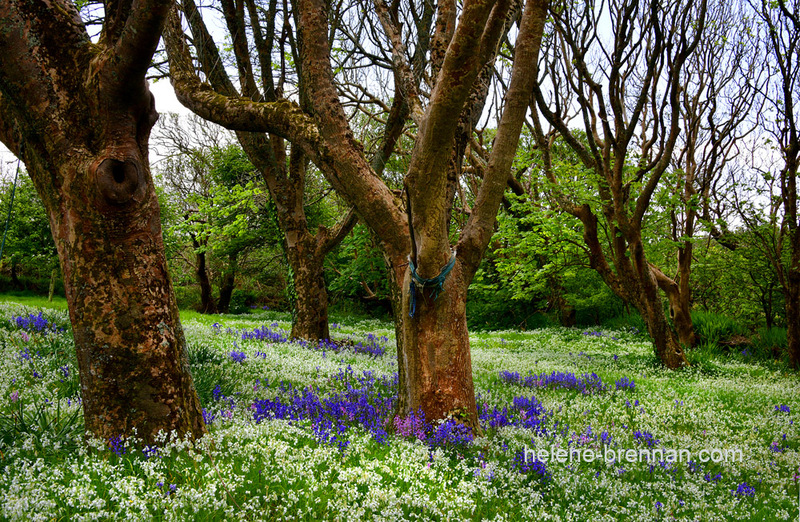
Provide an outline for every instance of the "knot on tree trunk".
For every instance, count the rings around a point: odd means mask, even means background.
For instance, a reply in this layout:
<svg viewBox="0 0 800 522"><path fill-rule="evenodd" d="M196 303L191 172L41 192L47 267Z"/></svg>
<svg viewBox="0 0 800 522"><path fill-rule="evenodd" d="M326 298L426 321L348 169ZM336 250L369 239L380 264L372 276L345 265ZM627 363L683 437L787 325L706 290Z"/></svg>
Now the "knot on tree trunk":
<svg viewBox="0 0 800 522"><path fill-rule="evenodd" d="M140 201L144 194L146 185L143 170L137 161L126 159L122 160L108 157L100 162L96 169L95 175L97 184L104 203L114 208L123 206L134 200Z"/></svg>

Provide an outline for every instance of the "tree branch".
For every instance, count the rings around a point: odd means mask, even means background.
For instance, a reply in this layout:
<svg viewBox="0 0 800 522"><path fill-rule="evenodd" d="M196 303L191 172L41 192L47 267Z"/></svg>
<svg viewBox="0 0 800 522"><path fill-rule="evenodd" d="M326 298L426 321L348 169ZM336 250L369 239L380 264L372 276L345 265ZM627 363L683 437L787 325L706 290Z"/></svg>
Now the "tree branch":
<svg viewBox="0 0 800 522"><path fill-rule="evenodd" d="M531 93L537 78L536 68L528 66L538 61L547 9L546 0L528 0L523 13L519 34L517 38L514 66L510 83L505 98L504 110L500 121L489 162L480 191L459 242L458 253L468 274L474 274L491 237L498 210L511 173L511 167L516 151L521 130L529 104Z"/></svg>
<svg viewBox="0 0 800 522"><path fill-rule="evenodd" d="M118 38L115 42L110 54L111 59L107 63L108 70L104 70L107 85L113 92L134 93L144 84L144 79L162 34L165 23L173 4L172 0L135 0L130 13Z"/></svg>

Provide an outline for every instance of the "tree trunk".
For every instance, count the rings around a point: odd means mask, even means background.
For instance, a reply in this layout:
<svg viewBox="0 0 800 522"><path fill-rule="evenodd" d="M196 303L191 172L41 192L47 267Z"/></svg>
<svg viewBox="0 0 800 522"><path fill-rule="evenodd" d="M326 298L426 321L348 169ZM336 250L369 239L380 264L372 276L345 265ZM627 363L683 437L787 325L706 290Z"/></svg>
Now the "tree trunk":
<svg viewBox="0 0 800 522"><path fill-rule="evenodd" d="M63 175L74 180L71 191L62 193L62 207L48 209L64 275L64 282L76 346L86 427L94 436L105 439L135 433L151 443L161 430L201 436L205 431L201 410L189 372L185 343L164 253L155 191L145 161L121 160L101 156L93 161L88 157L72 159L70 172ZM116 190L111 203L103 188L118 188L117 174L123 171L132 198L120 209L115 207L122 192ZM90 185L93 179L98 179L101 194ZM86 197L94 192L98 198ZM98 206L106 212L96 212Z"/></svg>
<svg viewBox="0 0 800 522"><path fill-rule="evenodd" d="M73 3L59 0L41 4L9 0L0 2L2 60L0 64L0 139L24 162L47 211L60 262L75 342L86 430L102 439L135 434L152 444L160 431L200 436L206 433L202 412L189 371L186 347L164 253L157 200L148 162L148 135L158 116L145 77L171 3L165 0L139 0L136 10L108 2L103 29L97 44L91 41Z"/></svg>
<svg viewBox="0 0 800 522"><path fill-rule="evenodd" d="M323 275L323 264L324 256L314 255L307 255L307 248L314 246L313 238L309 236L310 242L298 242L295 247L287 250L287 256L292 267L294 285L296 296L295 315L291 334L292 338L299 338L312 341L330 338L328 318L328 296Z"/></svg>
<svg viewBox="0 0 800 522"><path fill-rule="evenodd" d="M15 289L21 290L24 289L24 285L22 283L19 279L17 269L18 264L12 255L11 264L11 272L10 270L11 281Z"/></svg>
<svg viewBox="0 0 800 522"><path fill-rule="evenodd" d="M453 3L451 24L438 25L434 37L443 53L436 82L424 111L406 61L401 38L382 3L375 3L388 37L392 42L396 77L403 86L397 93L405 97L418 130L405 182L408 220L397 195L390 190L364 157L364 148L355 138L335 85L328 39L329 5L320 0L301 0L297 3L300 74L312 111L285 100L249 103L238 96L235 103L226 103L232 87L207 97L195 72L178 19L171 19L166 39L173 82L181 100L206 116L232 129L249 132L268 132L289 140L316 164L342 198L355 208L381 246L393 282L403 282L402 289L392 283L392 302L398 335L399 413L403 415L421 408L429 421L452 415L478 431L465 310L466 292L492 233L536 77L530 64L535 63L546 15L545 2L527 2L517 42L514 67L500 124L481 188L469 220L460 234L457 263L437 301L431 299L430 290L421 290L414 318L409 317L408 252L423 276L431 277L449 261L451 248L447 225L453 190L448 190L447 168L451 158L459 118L482 68L493 59L509 19L511 1L489 2L478 0L465 2L458 24Z"/></svg>
<svg viewBox="0 0 800 522"><path fill-rule="evenodd" d="M693 324L691 317L689 300L686 294L678 292L677 294L668 295L670 307L670 315L676 330L678 338L681 344L687 347L693 347L696 341Z"/></svg>
<svg viewBox="0 0 800 522"><path fill-rule="evenodd" d="M670 327L663 312L660 297L653 302L647 301L637 308L644 320L649 334L653 340L656 356L667 368L674 369L686 366L687 362L681 344L677 335Z"/></svg>
<svg viewBox="0 0 800 522"><path fill-rule="evenodd" d="M231 254L229 264L223 275L223 278L220 287L219 298L217 307L219 312L225 314L229 313L231 300L233 291L235 288L235 279L237 268L237 256Z"/></svg>
<svg viewBox="0 0 800 522"><path fill-rule="evenodd" d="M671 285L665 285L662 279L666 277L662 272L645 260L641 241L633 241L630 246L631 256L634 260L635 270L630 271L631 265L624 261L618 261L618 266L622 268L624 275L621 281L632 301L644 320L650 335L653 340L656 357L667 367L671 369L679 368L687 365L685 355L678 337L669 324L664 313L662 302L658 290L666 288L668 295L675 296L679 295L676 283L670 279Z"/></svg>
<svg viewBox="0 0 800 522"><path fill-rule="evenodd" d="M402 289L403 333L404 357L410 411L423 410L429 419L452 417L475 429L479 429L474 391L469 340L466 317L466 292L460 265L457 261L435 301L431 296L432 289L416 287L414 316L410 318L411 304L410 286L411 280L410 270L406 275Z"/></svg>
<svg viewBox="0 0 800 522"><path fill-rule="evenodd" d="M691 255L691 250L680 249L679 254L679 269L680 273L678 281L671 279L653 265L650 265L650 269L654 276L660 289L666 294L669 304L669 314L675 328L680 343L684 346L689 347L694 346L696 340L691 315L691 291L689 283L690 266L686 261L686 254Z"/></svg>
<svg viewBox="0 0 800 522"><path fill-rule="evenodd" d="M790 271L787 278L787 292L785 299L787 330L787 342L791 366L796 369L800 369L800 273L794 271Z"/></svg>
<svg viewBox="0 0 800 522"><path fill-rule="evenodd" d="M58 268L53 268L51 271L51 275L50 280L48 296L48 301L51 303L54 295L55 286L58 273Z"/></svg>
<svg viewBox="0 0 800 522"><path fill-rule="evenodd" d="M212 287L208 275L206 257L206 251L199 251L200 245L194 237L192 239L196 254L196 274L201 293L201 299L200 312L204 314L217 314L217 308L213 298Z"/></svg>

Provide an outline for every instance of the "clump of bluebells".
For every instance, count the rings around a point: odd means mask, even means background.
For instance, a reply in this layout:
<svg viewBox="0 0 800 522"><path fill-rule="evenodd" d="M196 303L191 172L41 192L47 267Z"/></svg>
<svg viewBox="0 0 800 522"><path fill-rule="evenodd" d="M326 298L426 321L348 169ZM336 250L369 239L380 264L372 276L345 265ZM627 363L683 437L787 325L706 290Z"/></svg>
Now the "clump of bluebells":
<svg viewBox="0 0 800 522"><path fill-rule="evenodd" d="M511 408L505 407L501 409L497 407L490 409L478 396L478 412L481 425L484 429L497 429L507 426L515 426L529 429L543 435L547 434L547 421L553 415L553 411L547 411L541 403L533 396L529 397L519 396L513 399Z"/></svg>
<svg viewBox="0 0 800 522"><path fill-rule="evenodd" d="M279 330L273 330L266 326L261 326L263 327L253 329L252 331L242 330L241 335L241 340L254 340L272 343L288 343L290 341L283 331Z"/></svg>
<svg viewBox="0 0 800 522"><path fill-rule="evenodd" d="M532 373L522 378L518 372L500 371L499 376L501 381L508 383L530 388L556 388L576 390L586 394L605 391L606 387L601 378L596 373L584 374L579 377L571 372L566 373L553 371L551 374L543 373L537 375Z"/></svg>
<svg viewBox="0 0 800 522"><path fill-rule="evenodd" d="M26 316L14 316L11 321L13 326L26 332L37 333L56 333L61 330L54 324L43 317L43 313L40 311L37 316L31 313Z"/></svg>
<svg viewBox="0 0 800 522"><path fill-rule="evenodd" d="M364 341L355 342L353 339L345 339L339 340L329 339L319 340L316 344L298 340L296 342L301 345L317 351L338 353L344 351L351 351L355 353L368 355L376 358L384 355L386 350L385 346L381 342L385 343L389 340L385 337L378 337L371 333L366 336Z"/></svg>
<svg viewBox="0 0 800 522"><path fill-rule="evenodd" d="M660 441L653 436L650 432L645 431L637 430L633 435L635 441L641 445L645 445L650 448L656 446Z"/></svg>
<svg viewBox="0 0 800 522"><path fill-rule="evenodd" d="M124 455L127 451L127 446L124 439L121 434L117 436L110 438L108 442L108 446L111 451L118 456Z"/></svg>
<svg viewBox="0 0 800 522"><path fill-rule="evenodd" d="M775 408L776 413L784 413L789 414L790 412L790 408L788 405L782 404L784 405L776 405Z"/></svg>
<svg viewBox="0 0 800 522"><path fill-rule="evenodd" d="M450 417L437 424L426 422L424 413L420 410L403 417L397 415L394 419L393 424L398 435L409 438L415 438L425 443L432 449L438 448L463 449L469 446L475 437L471 429Z"/></svg>
<svg viewBox="0 0 800 522"><path fill-rule="evenodd" d="M384 345L388 340L386 336L378 337L371 333L367 334L364 340L357 342L349 338L340 340L328 339L311 342L301 339L290 339L284 331L272 328L277 327L277 322L270 326L262 326L251 331L241 330L241 340L254 340L272 343L291 343L317 351L338 353L345 350L377 357L384 356L386 349ZM215 331L219 331L218 327Z"/></svg>
<svg viewBox="0 0 800 522"><path fill-rule="evenodd" d="M233 361L238 363L242 363L246 360L247 356L243 351L240 351L232 350L229 355Z"/></svg>
<svg viewBox="0 0 800 522"><path fill-rule="evenodd" d="M448 418L443 421L434 428L431 435L428 440L428 444L432 448L443 447L441 448L461 449L465 448L471 444L474 438L471 428L464 425L452 418Z"/></svg>
<svg viewBox="0 0 800 522"><path fill-rule="evenodd" d="M585 331L581 333L586 336L598 337L602 337L605 335L600 331ZM618 340L616 337L612 336L607 336L611 339L614 340Z"/></svg>
<svg viewBox="0 0 800 522"><path fill-rule="evenodd" d="M546 463L536 458L525 458L528 456L524 450L520 450L516 454L511 466L514 469L520 473L534 477L543 484L549 482L552 478L551 473L547 470Z"/></svg>
<svg viewBox="0 0 800 522"><path fill-rule="evenodd" d="M755 492L756 492L754 487L749 485L747 482L742 482L744 483L739 484L736 490L732 490L732 495L739 497L751 497L755 496Z"/></svg>
<svg viewBox="0 0 800 522"><path fill-rule="evenodd" d="M375 440L380 443L386 442L388 435L384 428L384 421L392 412L397 396L396 383L397 379L378 379L370 372L365 371L361 376L356 376L350 371L342 371L333 379L344 381L346 390L326 398L321 397L318 389L306 388L299 391L290 386L283 387L285 396L255 401L251 406L254 421L259 422L269 419L282 419L294 421L310 421L315 435L320 442L337 444L342 450L348 445L343 437L348 426L359 426L370 432Z"/></svg>
<svg viewBox="0 0 800 522"><path fill-rule="evenodd" d="M616 381L616 390L627 390L632 392L635 391L635 381L632 379L628 379L628 377L623 377Z"/></svg>

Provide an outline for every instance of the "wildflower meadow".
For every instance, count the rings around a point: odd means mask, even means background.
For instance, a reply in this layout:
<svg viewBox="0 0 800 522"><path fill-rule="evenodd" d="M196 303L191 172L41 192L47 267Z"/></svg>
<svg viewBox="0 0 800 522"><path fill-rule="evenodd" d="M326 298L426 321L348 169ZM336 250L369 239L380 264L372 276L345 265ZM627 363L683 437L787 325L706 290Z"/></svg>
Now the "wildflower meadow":
<svg viewBox="0 0 800 522"><path fill-rule="evenodd" d="M695 357L690 368L671 372L657 365L649 339L634 329L592 330L550 327L527 332L502 331L471 335L473 369L482 431L474 433L452 419L431 423L421 412L403 418L395 415L398 375L392 324L336 317L331 340L316 344L289 340L289 315L263 310L241 316L184 317L191 369L210 434L193 443L165 432L157 445L145 445L135 438L87 439L83 427L80 385L67 313L3 303L0 307L0 467L0 520L569 520L789 520L798 518L800 382L778 363L755 360L746 352Z"/></svg>

